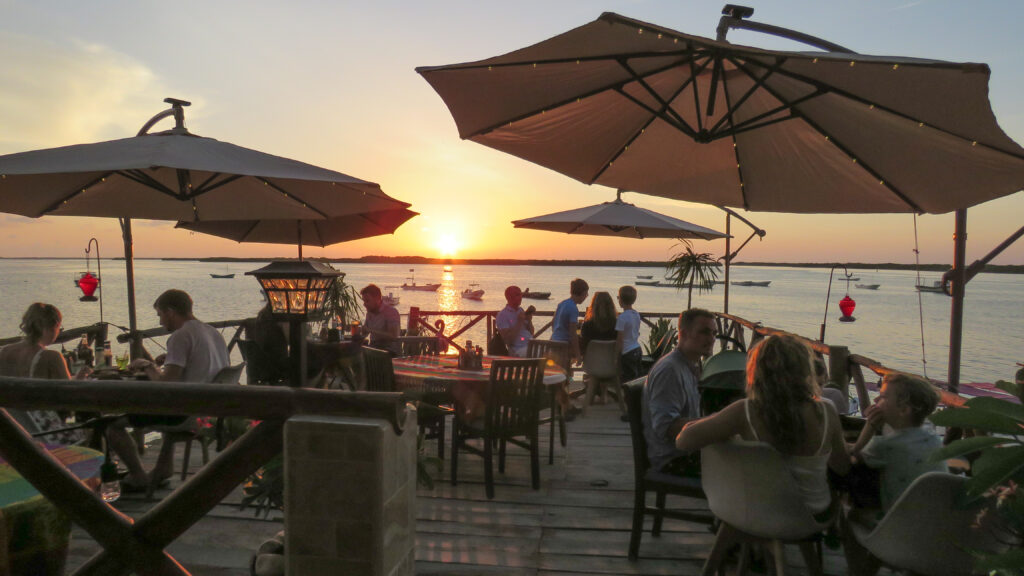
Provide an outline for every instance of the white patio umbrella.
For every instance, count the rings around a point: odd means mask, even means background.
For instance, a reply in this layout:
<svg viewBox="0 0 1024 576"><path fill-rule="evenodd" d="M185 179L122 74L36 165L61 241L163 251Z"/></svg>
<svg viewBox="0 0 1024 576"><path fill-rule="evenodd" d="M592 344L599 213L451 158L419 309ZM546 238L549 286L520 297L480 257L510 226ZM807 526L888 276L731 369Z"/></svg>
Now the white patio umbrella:
<svg viewBox="0 0 1024 576"><path fill-rule="evenodd" d="M1018 192L1024 185L1024 150L998 127L987 97L988 65L907 58L866 56L798 32L745 20L754 10L727 4L715 41L609 13L589 24L508 54L475 62L417 69L445 101L463 137L542 165L583 182L676 199L758 211L816 213L958 212L952 295L949 382L955 391L958 382L964 284L977 270L965 271L966 207ZM777 51L734 45L724 40L727 30L738 27L768 32L816 46L829 52ZM980 262L981 266L1009 244L1003 244Z"/></svg>
<svg viewBox="0 0 1024 576"><path fill-rule="evenodd" d="M327 169L191 134L185 129L183 107L190 103L168 98L171 108L151 118L135 137L99 143L76 145L0 156L0 211L31 217L51 215L119 218L122 224L128 286L129 324L133 333L137 328L135 308L131 218L181 221L281 219L316 220L380 210L405 208L409 205L383 194L379 185ZM170 131L148 134L149 129L160 120L173 115L177 124Z"/></svg>
<svg viewBox="0 0 1024 576"><path fill-rule="evenodd" d="M633 205L622 201L620 190L615 200L592 206L513 221L513 227L576 234L596 235L638 239L649 238L670 238L712 240L727 237L723 233Z"/></svg>
<svg viewBox="0 0 1024 576"><path fill-rule="evenodd" d="M379 235L392 234L401 225L419 214L405 208L393 208L322 219L303 220L299 219L219 220L188 221L178 222L175 227L247 243L294 244L298 246L298 257L302 260L302 245L325 246Z"/></svg>

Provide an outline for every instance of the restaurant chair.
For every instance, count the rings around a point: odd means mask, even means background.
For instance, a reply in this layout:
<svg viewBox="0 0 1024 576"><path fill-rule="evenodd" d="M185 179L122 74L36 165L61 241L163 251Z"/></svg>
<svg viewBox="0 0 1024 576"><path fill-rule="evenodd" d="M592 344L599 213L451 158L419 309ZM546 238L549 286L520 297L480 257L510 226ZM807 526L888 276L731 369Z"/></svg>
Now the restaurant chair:
<svg viewBox="0 0 1024 576"><path fill-rule="evenodd" d="M785 573L784 543L798 544L810 575L823 575L821 541L821 534L835 522L838 509L838 498L824 520L809 510L780 452L766 443L732 440L708 446L701 450L702 480L709 507L720 523L715 542L702 572L705 576L718 573L734 544L741 544L738 573L744 572L750 544L770 544L777 576Z"/></svg>
<svg viewBox="0 0 1024 576"><path fill-rule="evenodd" d="M622 414L627 413L620 385L620 368L616 352L616 340L590 340L583 357L583 366L585 390L584 404L582 410L582 415L586 416L596 390L600 390L602 383L610 388L618 400Z"/></svg>
<svg viewBox="0 0 1024 576"><path fill-rule="evenodd" d="M252 385L279 385L289 380L292 376L289 372L289 360L286 353L283 357L276 357L266 351L254 340L238 339L237 345L243 359L246 364L247 384Z"/></svg>
<svg viewBox="0 0 1024 576"><path fill-rule="evenodd" d="M404 357L409 356L420 356L425 355L432 356L436 356L440 354L440 348L437 336L403 336L395 339L401 346L401 352L400 356Z"/></svg>
<svg viewBox="0 0 1024 576"><path fill-rule="evenodd" d="M428 379L424 384L424 400L417 403L417 422L426 439L438 439L438 457L444 459L446 418L454 413L452 409L430 401L444 394L447 390L443 385L437 386ZM390 352L363 346L362 351L365 391L390 392L395 391L395 382L394 369Z"/></svg>
<svg viewBox="0 0 1024 576"><path fill-rule="evenodd" d="M510 443L530 451L531 483L533 490L540 489L539 452L539 414L543 393L543 378L545 361L541 359L496 359L491 363L490 381L485 397L486 410L482 421L464 422L458 417L453 418L451 453L451 484L456 486L459 450L484 457L485 486L487 498L494 499L493 451L496 443L498 448L498 472L505 473L506 446ZM482 439L482 448L466 444L465 440L474 438Z"/></svg>
<svg viewBox="0 0 1024 576"><path fill-rule="evenodd" d="M569 348L568 343L559 341L536 339L530 339L527 344L527 358L545 358L549 360L555 365L561 367L566 375L566 391L571 380L572 373L569 358ZM557 391L554 387L550 389L550 417L539 420L541 424L550 423L551 427L549 433L549 464L553 464L555 422L558 424L560 443L564 448L567 444L565 417L557 400Z"/></svg>
<svg viewBox="0 0 1024 576"><path fill-rule="evenodd" d="M652 469L649 462L642 418L643 389L645 378L640 378L621 385L629 419L629 426L633 449L634 479L634 503L632 527L628 554L628 558L632 561L637 559L642 535L645 514L654 517L652 535L656 537L660 536L663 519L670 518L709 524L713 522L713 516L708 512L696 510L666 509L666 499L669 494L691 498L704 499L705 495L699 478L687 478L663 473ZM655 507L647 506L647 495L650 491L655 493Z"/></svg>
<svg viewBox="0 0 1024 576"><path fill-rule="evenodd" d="M209 462L209 446L211 442L215 442L216 450L221 451L227 443L224 433L224 417L219 416L215 425L214 439L202 435L202 431L198 426L194 426L190 429L163 431L162 442L184 443L184 452L180 480L184 481L187 477L191 455L192 443L197 442L201 449L203 466ZM239 384L242 373L246 366L246 362L235 365L224 367L215 375L211 383L218 384ZM196 421L196 418L190 418L191 421Z"/></svg>
<svg viewBox="0 0 1024 576"><path fill-rule="evenodd" d="M980 513L990 502L982 499L966 505L961 500L968 478L941 472L930 472L919 477L909 486L874 528L852 521L847 523L855 539L877 559L896 571L933 576L950 576L976 573L975 563L978 553L997 553L1005 550L1005 544L998 541L996 526L975 526Z"/></svg>

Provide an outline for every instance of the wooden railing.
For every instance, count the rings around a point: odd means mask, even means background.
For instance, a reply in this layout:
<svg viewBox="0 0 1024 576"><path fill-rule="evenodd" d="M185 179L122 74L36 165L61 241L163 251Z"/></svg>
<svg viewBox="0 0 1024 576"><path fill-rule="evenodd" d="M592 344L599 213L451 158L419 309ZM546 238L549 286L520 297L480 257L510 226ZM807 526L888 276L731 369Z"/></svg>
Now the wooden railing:
<svg viewBox="0 0 1024 576"><path fill-rule="evenodd" d="M284 421L295 415L357 416L387 420L399 435L406 420L406 405L401 394L333 391L275 387L121 381L88 381L46 380L0 377L0 403L4 408L97 411L107 413L187 414L244 417L261 421L146 514L133 521L100 499L30 437L4 409L0 409L0 449L7 461L40 492L94 538L104 548L74 573L80 575L105 575L135 573L143 575L185 575L189 574L164 549L205 515L245 479L282 450Z"/></svg>

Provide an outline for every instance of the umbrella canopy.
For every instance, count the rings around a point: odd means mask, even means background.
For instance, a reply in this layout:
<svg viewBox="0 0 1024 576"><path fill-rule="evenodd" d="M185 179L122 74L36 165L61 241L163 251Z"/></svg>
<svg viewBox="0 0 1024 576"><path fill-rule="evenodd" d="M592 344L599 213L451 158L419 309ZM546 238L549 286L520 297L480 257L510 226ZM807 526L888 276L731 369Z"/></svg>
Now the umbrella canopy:
<svg viewBox="0 0 1024 576"><path fill-rule="evenodd" d="M327 246L338 243L385 234L392 234L401 225L419 213L403 208L396 208L335 217L327 219L303 220L266 219L250 220L188 221L178 222L176 227L242 242L284 244L297 244L301 258L301 245Z"/></svg>
<svg viewBox="0 0 1024 576"><path fill-rule="evenodd" d="M999 129L987 99L988 66L842 53L770 51L711 40L608 13L591 23L526 48L478 62L417 69L445 101L463 137L548 167L580 181L670 198L759 211L825 213L950 212L1016 192L1024 186L1024 150Z"/></svg>
<svg viewBox="0 0 1024 576"><path fill-rule="evenodd" d="M514 221L514 227L542 230L572 234L582 234L641 239L646 238L674 238L712 240L727 237L723 233L649 210L624 202L618 196L614 201L592 206Z"/></svg>

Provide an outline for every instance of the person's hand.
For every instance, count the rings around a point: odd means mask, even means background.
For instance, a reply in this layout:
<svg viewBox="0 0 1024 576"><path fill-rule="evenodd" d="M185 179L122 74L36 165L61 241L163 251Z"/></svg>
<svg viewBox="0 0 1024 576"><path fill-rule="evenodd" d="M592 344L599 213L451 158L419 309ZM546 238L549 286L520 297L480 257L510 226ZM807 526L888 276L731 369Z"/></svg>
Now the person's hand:
<svg viewBox="0 0 1024 576"><path fill-rule="evenodd" d="M881 431L885 421L884 415L878 404L874 404L868 408L865 414L867 421L867 425L872 427L876 431Z"/></svg>
<svg viewBox="0 0 1024 576"><path fill-rule="evenodd" d="M164 363L166 358L166 353L163 353L154 358L153 363L156 366L163 366Z"/></svg>
<svg viewBox="0 0 1024 576"><path fill-rule="evenodd" d="M74 380L83 380L88 378L93 372L93 370L88 364L81 366L74 376Z"/></svg>

